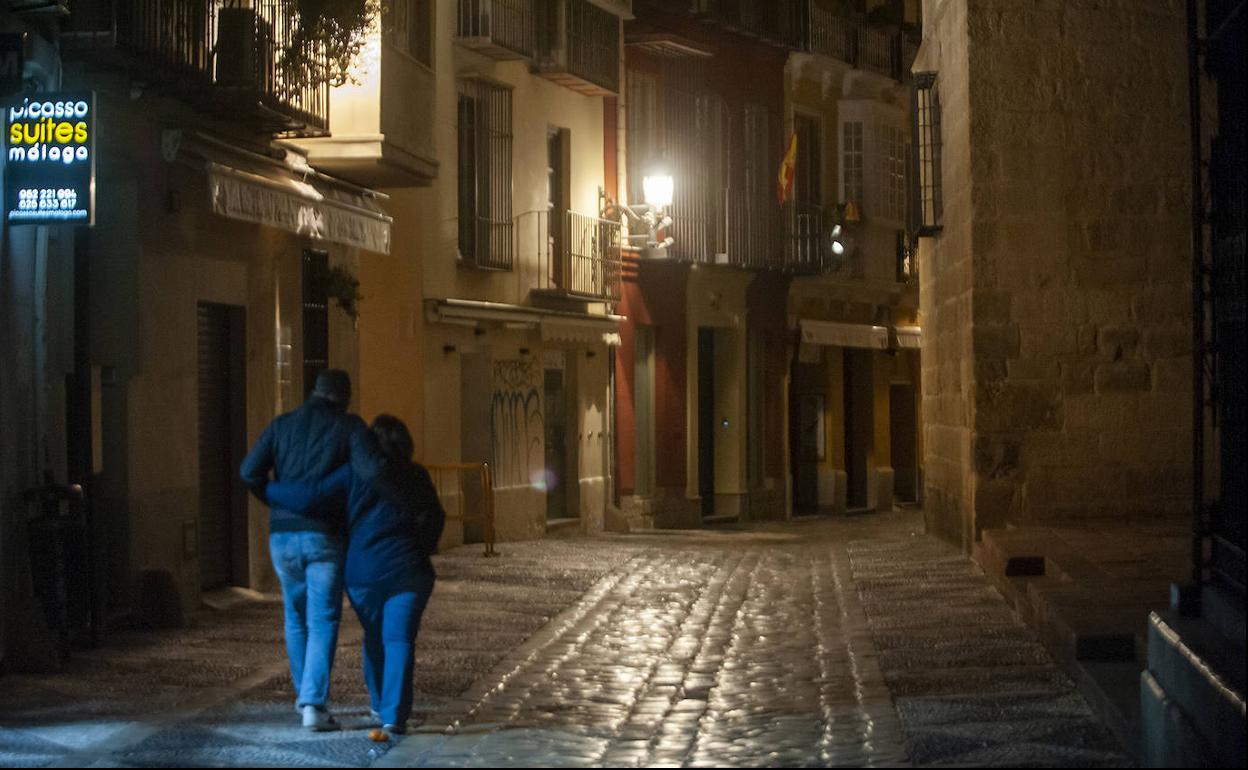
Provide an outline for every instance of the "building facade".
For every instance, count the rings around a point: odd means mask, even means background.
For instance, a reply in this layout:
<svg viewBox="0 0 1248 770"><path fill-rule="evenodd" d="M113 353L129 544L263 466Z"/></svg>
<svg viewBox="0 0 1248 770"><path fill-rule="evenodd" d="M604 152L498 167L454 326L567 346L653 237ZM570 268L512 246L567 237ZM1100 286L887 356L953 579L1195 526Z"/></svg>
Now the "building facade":
<svg viewBox="0 0 1248 770"><path fill-rule="evenodd" d="M65 54L55 84L28 83L29 94L62 90L93 94L96 113L95 226L36 230L35 240L52 248L42 302L56 300L57 312L36 315L34 332L51 342L43 354L44 392L29 398L47 406L36 470L83 487L84 499L71 505L83 534L68 558L83 559L89 567L70 571L67 615L49 620L56 633L98 638L116 625L176 623L208 591L231 585L266 590L276 587L266 548L268 513L238 483L238 463L272 417L301 403L317 372L332 365L358 374L358 332L334 298L357 270L361 251L388 251L390 219L379 206L383 195L311 169L302 155L274 143L274 139L325 134L329 128L326 86L288 81L276 62L291 22L278 2L223 9L210 2L116 3L75 3L74 14L51 13L49 33ZM33 660L58 646L42 644L40 613L25 613L9 635L13 660ZM39 592L46 578L35 568L8 584L16 593ZM236 51L241 59L211 58L209 51ZM19 552L39 545L34 535L17 543Z"/></svg>
<svg viewBox="0 0 1248 770"><path fill-rule="evenodd" d="M898 271L898 253L906 251L906 135L905 4L746 3L735 5L639 2L626 29L627 86L619 106L623 156L619 178L620 202L641 202L644 176L656 161L666 164L674 179L669 246L662 252L627 255L621 314L628 317L617 362L620 508L632 526L696 526L709 520L785 518L795 514L892 508L896 482L889 447L894 414L888 398L896 383L898 401L918 407L914 353L901 347L918 339L915 290L909 272ZM898 427L899 445L910 449L900 498L918 501L917 409L911 408ZM793 186L779 199L776 178L790 143L795 145ZM855 131L859 143L844 151L844 134Z"/></svg>
<svg viewBox="0 0 1248 770"><path fill-rule="evenodd" d="M617 341L620 223L603 218L603 97L619 90L620 26L629 3L576 0L444 0L396 4L391 19L375 35L380 77L333 90L332 105L351 102L354 137L299 140L312 165L387 189L396 226L392 252L361 265L361 412L367 417L389 411L413 425L419 459L433 466L487 463L492 473L496 536L502 540L541 537L549 531L589 532L602 530L610 475L610 347ZM437 479L451 518L447 542L482 538L475 479L461 487L452 475ZM372 141L380 162L367 169L353 163L365 141ZM409 168L402 180L390 173L400 162Z"/></svg>

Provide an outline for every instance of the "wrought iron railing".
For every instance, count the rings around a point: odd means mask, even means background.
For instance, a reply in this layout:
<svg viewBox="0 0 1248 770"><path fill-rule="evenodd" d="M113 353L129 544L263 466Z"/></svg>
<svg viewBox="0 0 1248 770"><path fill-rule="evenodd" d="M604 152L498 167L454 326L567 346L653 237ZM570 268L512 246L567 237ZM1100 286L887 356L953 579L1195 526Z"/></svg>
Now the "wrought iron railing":
<svg viewBox="0 0 1248 770"><path fill-rule="evenodd" d="M179 81L234 88L245 94L255 93L256 102L276 114L282 130L308 129L321 132L328 128L329 86L286 66L286 53L294 38L297 19L291 0L254 0L249 8L223 8L211 0L132 0L115 4L116 45L156 69L154 74L167 74ZM309 61L324 60L326 53L320 45L308 43L315 48L302 52Z"/></svg>
<svg viewBox="0 0 1248 770"><path fill-rule="evenodd" d="M912 44L907 46L907 39L902 31L870 25L865 18L844 15L819 6L813 2L799 3L799 8L786 11L792 45L807 51L843 61L859 68L876 72L900 81L908 79L909 65L917 49Z"/></svg>
<svg viewBox="0 0 1248 770"><path fill-rule="evenodd" d="M786 211L787 235L786 257L790 267L799 272L822 272L826 262L824 251L824 209L816 204L794 202Z"/></svg>
<svg viewBox="0 0 1248 770"><path fill-rule="evenodd" d="M538 288L545 291L556 291L569 296L613 302L619 302L622 265L621 226L618 222L570 211L565 212L560 216L548 210L527 211L517 218L517 237L522 240L521 251L528 244L535 244L538 273Z"/></svg>
<svg viewBox="0 0 1248 770"><path fill-rule="evenodd" d="M535 0L458 0L456 35L459 39L487 41L491 44L524 57L532 58L535 54Z"/></svg>
<svg viewBox="0 0 1248 770"><path fill-rule="evenodd" d="M619 67L620 37L619 20L613 15L584 0L567 0L567 67L570 73L614 93L619 92Z"/></svg>
<svg viewBox="0 0 1248 770"><path fill-rule="evenodd" d="M778 237L781 232L780 209L768 190L747 191L731 188L725 191L725 252L729 264L756 269L783 268L785 255Z"/></svg>

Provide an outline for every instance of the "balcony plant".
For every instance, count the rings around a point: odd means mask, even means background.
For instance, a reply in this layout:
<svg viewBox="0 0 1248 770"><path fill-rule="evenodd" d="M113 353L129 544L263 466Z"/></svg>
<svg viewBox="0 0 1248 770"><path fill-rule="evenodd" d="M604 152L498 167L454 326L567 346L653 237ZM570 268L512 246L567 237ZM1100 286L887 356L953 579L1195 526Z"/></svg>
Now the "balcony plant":
<svg viewBox="0 0 1248 770"><path fill-rule="evenodd" d="M353 71L373 29L374 21L382 11L382 0L283 0L288 3L295 19L292 34L283 46L282 64L290 85L314 86L326 83L333 87L354 81Z"/></svg>

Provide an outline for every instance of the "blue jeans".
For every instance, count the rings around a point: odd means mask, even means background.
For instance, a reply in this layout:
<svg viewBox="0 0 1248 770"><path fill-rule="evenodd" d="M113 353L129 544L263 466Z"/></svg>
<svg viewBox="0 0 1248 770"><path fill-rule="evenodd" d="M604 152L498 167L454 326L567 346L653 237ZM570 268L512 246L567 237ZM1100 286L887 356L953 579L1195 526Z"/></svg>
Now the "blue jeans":
<svg viewBox="0 0 1248 770"><path fill-rule="evenodd" d="M345 546L341 538L317 532L277 532L270 535L270 551L273 565L281 582L285 608L285 637L297 705L324 707L329 694L330 680L341 616L343 587L342 580Z"/></svg>
<svg viewBox="0 0 1248 770"><path fill-rule="evenodd" d="M423 613L433 589L435 577L431 572L420 575L410 582L395 585L385 583L347 587L348 595L364 630L364 676L369 692L373 710L379 713L383 724L404 725L412 710L412 683L414 671L414 643Z"/></svg>

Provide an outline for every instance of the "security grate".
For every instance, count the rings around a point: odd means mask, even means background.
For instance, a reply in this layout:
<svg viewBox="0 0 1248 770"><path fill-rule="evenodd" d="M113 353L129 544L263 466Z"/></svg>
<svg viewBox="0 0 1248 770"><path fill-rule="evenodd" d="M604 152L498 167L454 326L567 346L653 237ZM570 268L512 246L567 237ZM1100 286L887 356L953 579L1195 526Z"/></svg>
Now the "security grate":
<svg viewBox="0 0 1248 770"><path fill-rule="evenodd" d="M512 206L512 94L509 88L481 79L460 80L458 98L458 241L460 258L464 263L485 269L511 270L514 260Z"/></svg>
<svg viewBox="0 0 1248 770"><path fill-rule="evenodd" d="M912 231L919 236L931 236L941 230L943 220L941 178L941 112L936 73L915 73L912 95L912 125L915 168L912 177Z"/></svg>

